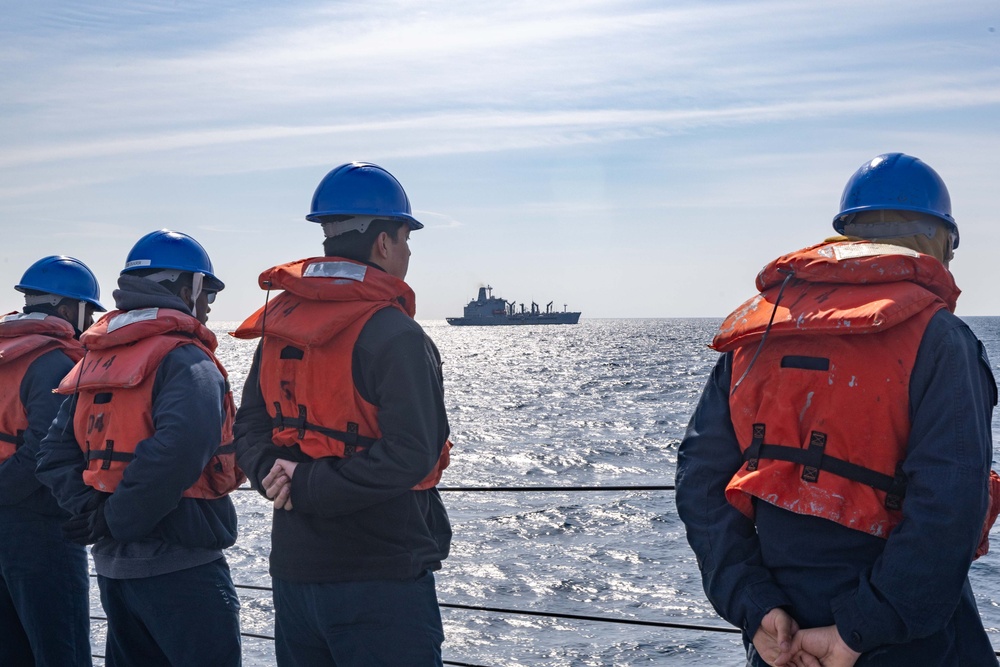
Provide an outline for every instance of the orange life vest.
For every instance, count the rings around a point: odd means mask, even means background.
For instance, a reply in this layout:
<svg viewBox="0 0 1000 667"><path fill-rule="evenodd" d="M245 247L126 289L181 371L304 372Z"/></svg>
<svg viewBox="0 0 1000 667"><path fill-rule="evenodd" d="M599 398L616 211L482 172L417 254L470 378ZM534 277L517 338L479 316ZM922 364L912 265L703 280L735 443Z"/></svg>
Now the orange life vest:
<svg viewBox="0 0 1000 667"><path fill-rule="evenodd" d="M272 423L272 441L278 446L297 446L310 458L348 457L370 446L382 436L378 424L378 407L365 400L356 390L352 375L352 351L363 327L374 314L383 308L395 308L413 318L415 311L415 296L407 284L387 273L350 260L324 257L301 260L269 269L260 275L261 288L285 290L251 316L231 335L244 339L263 337L259 374L261 391ZM435 468L413 490L426 490L436 485L450 460L451 442L446 442Z"/></svg>
<svg viewBox="0 0 1000 667"><path fill-rule="evenodd" d="M74 419L74 428L77 441L87 458L87 466L83 474L84 483L100 491L113 492L122 479L125 469L134 458L137 444L155 433L152 416L153 387L158 367L168 352L185 345L194 345L208 354L226 380L227 389L224 400L224 423L219 438L220 445L195 484L183 493L185 497L207 499L221 498L240 485L246 478L236 464L232 430L235 408L226 370L214 355L217 342L215 335L191 315L171 309L146 308L127 311L113 311L106 314L80 337L88 353L62 381L57 391L64 394L78 393Z"/></svg>
<svg viewBox="0 0 1000 667"><path fill-rule="evenodd" d="M20 399L20 387L30 365L41 356L53 350L60 349L73 361L81 359L84 353L82 345L74 338L75 330L69 323L58 317L35 313L31 314L9 313L0 320L0 462L8 460L23 442L23 433L28 427L28 419L26 410Z"/></svg>
<svg viewBox="0 0 1000 667"><path fill-rule="evenodd" d="M746 462L725 488L727 500L747 516L753 517L752 497L797 513L827 518L847 527L885 538L899 522L906 481L901 469L909 434L909 379L923 333L932 316L943 307L953 311L959 292L950 273L938 260L900 247L863 242L840 242L813 246L777 259L762 270L756 282L761 293L732 313L724 322L711 347L722 352L733 351L733 382L729 397L733 426Z"/></svg>

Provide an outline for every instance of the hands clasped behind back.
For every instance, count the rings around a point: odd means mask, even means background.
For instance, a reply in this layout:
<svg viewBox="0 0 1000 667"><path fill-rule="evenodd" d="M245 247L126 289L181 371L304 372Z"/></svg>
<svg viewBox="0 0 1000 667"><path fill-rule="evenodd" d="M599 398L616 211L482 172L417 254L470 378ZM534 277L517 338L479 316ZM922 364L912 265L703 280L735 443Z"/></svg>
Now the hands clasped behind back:
<svg viewBox="0 0 1000 667"><path fill-rule="evenodd" d="M291 498L291 482L297 462L277 458L269 473L260 481L266 496L273 501L273 508L289 510L293 509Z"/></svg>

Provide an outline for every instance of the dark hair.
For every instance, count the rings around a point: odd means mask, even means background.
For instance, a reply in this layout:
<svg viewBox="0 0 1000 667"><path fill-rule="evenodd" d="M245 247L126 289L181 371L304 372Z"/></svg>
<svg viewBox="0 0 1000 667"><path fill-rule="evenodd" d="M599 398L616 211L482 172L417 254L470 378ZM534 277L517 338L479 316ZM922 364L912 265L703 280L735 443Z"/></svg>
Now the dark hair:
<svg viewBox="0 0 1000 667"><path fill-rule="evenodd" d="M329 257L341 257L363 262L368 261L375 242L382 232L387 233L395 241L398 237L398 232L406 223L402 221L385 219L374 219L364 232L350 231L324 240L324 254Z"/></svg>

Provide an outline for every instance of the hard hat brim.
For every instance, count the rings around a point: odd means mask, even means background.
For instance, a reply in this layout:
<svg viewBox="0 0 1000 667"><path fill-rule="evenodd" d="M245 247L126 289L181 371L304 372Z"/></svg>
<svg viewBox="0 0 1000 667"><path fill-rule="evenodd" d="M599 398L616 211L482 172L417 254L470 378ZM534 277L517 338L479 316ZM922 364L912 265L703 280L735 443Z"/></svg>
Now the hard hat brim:
<svg viewBox="0 0 1000 667"><path fill-rule="evenodd" d="M869 205L852 207L841 212L834 218L833 223L834 229L839 233L843 233L846 222L845 218L855 214L867 211L884 210L902 210L923 213L932 216L947 225L953 233L955 237L953 248L958 248L960 238L957 223L949 216L947 217L940 213L923 207L909 206L898 204L891 205Z"/></svg>
<svg viewBox="0 0 1000 667"><path fill-rule="evenodd" d="M306 216L306 220L317 223L329 222L328 218L336 217L369 215L378 219L391 220L406 223L411 231L424 228L424 225L411 216L397 213L392 215L385 215L377 211L354 210L349 212L341 211L325 211L313 213Z"/></svg>

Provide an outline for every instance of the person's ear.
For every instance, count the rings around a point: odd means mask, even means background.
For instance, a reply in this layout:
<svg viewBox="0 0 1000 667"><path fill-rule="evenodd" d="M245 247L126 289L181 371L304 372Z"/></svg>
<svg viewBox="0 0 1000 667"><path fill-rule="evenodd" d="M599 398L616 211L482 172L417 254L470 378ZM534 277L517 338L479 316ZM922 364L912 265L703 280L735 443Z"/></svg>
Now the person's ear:
<svg viewBox="0 0 1000 667"><path fill-rule="evenodd" d="M388 255L388 246L391 241L390 235L386 232L381 232L376 239L376 246L378 250L378 254L380 258L386 258Z"/></svg>
<svg viewBox="0 0 1000 667"><path fill-rule="evenodd" d="M180 288L179 297L187 304L192 308L194 307L194 303L192 299L192 288L189 286L184 286Z"/></svg>
<svg viewBox="0 0 1000 667"><path fill-rule="evenodd" d="M65 303L62 303L56 307L56 311L61 318L71 323L75 324L77 320L77 313L75 308Z"/></svg>

